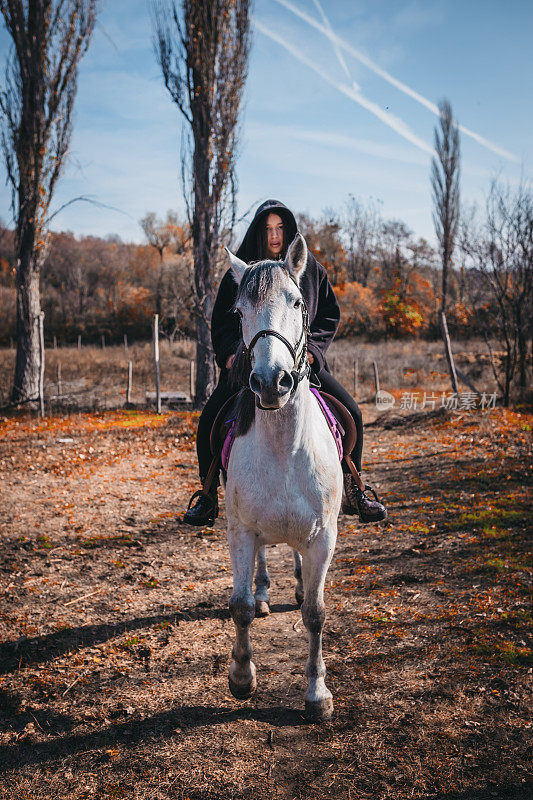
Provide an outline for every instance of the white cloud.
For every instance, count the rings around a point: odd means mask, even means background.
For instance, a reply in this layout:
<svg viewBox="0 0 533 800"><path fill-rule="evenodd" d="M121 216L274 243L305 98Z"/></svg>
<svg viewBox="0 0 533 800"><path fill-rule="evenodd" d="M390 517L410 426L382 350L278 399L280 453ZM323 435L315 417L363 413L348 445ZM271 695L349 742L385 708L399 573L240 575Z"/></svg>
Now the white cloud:
<svg viewBox="0 0 533 800"><path fill-rule="evenodd" d="M427 158L406 147L381 143L368 139L354 137L330 131L312 130L290 125L281 125L257 123L249 123L245 131L255 139L271 138L273 136L281 140L291 139L320 145L330 148L342 148L383 159L401 162L409 164L427 165Z"/></svg>

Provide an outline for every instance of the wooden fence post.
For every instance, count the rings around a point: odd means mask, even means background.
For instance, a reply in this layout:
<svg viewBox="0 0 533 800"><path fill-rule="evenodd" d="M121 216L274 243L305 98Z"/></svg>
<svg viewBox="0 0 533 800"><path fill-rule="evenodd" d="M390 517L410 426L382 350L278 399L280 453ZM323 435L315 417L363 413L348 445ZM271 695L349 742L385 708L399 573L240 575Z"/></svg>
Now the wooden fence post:
<svg viewBox="0 0 533 800"><path fill-rule="evenodd" d="M154 314L153 319L153 350L155 369L156 393L156 410L159 415L161 412L160 377L159 350L158 321L158 314Z"/></svg>
<svg viewBox="0 0 533 800"><path fill-rule="evenodd" d="M195 365L194 360L190 360L190 373L189 377L190 385L190 398L191 402L194 402L194 395Z"/></svg>
<svg viewBox="0 0 533 800"><path fill-rule="evenodd" d="M124 347L127 352L128 349L128 338L126 332L124 335Z"/></svg>
<svg viewBox="0 0 533 800"><path fill-rule="evenodd" d="M56 350L57 348L57 339L55 334L53 337L53 349Z"/></svg>
<svg viewBox="0 0 533 800"><path fill-rule="evenodd" d="M45 360L44 328L44 312L41 312L38 319L39 329L40 361L39 380L39 391L40 409L41 417L44 417L44 382Z"/></svg>
<svg viewBox="0 0 533 800"><path fill-rule="evenodd" d="M62 362L58 361L57 366L57 392L59 397L62 393L62 389L61 368L61 363Z"/></svg>
<svg viewBox="0 0 533 800"><path fill-rule="evenodd" d="M102 344L102 349L105 349L105 334L102 334L101 340Z"/></svg>
<svg viewBox="0 0 533 800"><path fill-rule="evenodd" d="M353 363L353 389L354 397L356 397L357 393L358 371L358 361L356 358Z"/></svg>
<svg viewBox="0 0 533 800"><path fill-rule="evenodd" d="M126 400L127 406L131 404L132 379L132 362L130 359L128 362L128 374L127 385Z"/></svg>
<svg viewBox="0 0 533 800"><path fill-rule="evenodd" d="M380 390L379 377L377 364L374 360L373 363L374 376L375 388L375 400L379 396Z"/></svg>
<svg viewBox="0 0 533 800"><path fill-rule="evenodd" d="M78 350L81 350L82 344L82 339L81 335L78 335Z"/></svg>

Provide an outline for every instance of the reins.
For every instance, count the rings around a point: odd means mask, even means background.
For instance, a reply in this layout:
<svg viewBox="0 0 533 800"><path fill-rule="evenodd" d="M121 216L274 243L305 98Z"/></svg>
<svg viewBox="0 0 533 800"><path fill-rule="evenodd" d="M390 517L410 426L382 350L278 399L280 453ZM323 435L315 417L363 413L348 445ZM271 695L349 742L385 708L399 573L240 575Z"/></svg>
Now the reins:
<svg viewBox="0 0 533 800"><path fill-rule="evenodd" d="M310 374L310 366L307 360L307 337L310 332L309 323L309 315L303 298L301 302L302 318L302 332L297 343L294 347L282 334L273 329L263 329L256 333L248 346L244 345L245 351L251 367L251 362L253 349L259 339L269 336L273 336L279 339L288 349L294 361L294 368L291 372L294 384L291 394L295 392L300 382ZM298 354L301 346L301 352L299 357Z"/></svg>
<svg viewBox="0 0 533 800"><path fill-rule="evenodd" d="M252 367L252 357L253 349L259 339L269 336L273 336L279 339L288 349L294 361L294 367L291 374L294 383L291 395L295 392L299 384L304 378L309 376L311 371L310 365L307 359L307 338L310 333L309 320L309 314L304 300L302 296L301 300L302 322L302 332L296 345L294 346L280 333L273 329L264 329L257 332L252 339L248 346L243 342L243 350L248 360L250 367ZM300 288L294 277L287 270L287 274L299 290ZM298 354L301 346L301 351L299 357Z"/></svg>

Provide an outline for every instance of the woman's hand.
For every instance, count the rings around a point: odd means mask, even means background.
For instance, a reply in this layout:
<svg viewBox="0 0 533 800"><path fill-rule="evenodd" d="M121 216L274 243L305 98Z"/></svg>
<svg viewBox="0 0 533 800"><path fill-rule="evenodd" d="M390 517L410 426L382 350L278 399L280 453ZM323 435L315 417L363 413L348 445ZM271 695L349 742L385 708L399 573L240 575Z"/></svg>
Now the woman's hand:
<svg viewBox="0 0 533 800"><path fill-rule="evenodd" d="M232 365L235 355L236 354L233 354L229 356L226 361L226 369L230 369Z"/></svg>
<svg viewBox="0 0 533 800"><path fill-rule="evenodd" d="M307 357L309 364L313 364L314 362L314 357L308 350L307 353Z"/></svg>

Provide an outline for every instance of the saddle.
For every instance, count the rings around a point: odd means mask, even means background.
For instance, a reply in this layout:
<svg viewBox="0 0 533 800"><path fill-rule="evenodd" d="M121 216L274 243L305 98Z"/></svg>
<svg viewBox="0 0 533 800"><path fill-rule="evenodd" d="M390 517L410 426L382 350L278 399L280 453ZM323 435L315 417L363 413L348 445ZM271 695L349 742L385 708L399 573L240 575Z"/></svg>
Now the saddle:
<svg viewBox="0 0 533 800"><path fill-rule="evenodd" d="M357 432L353 418L349 411L339 400L325 392L312 387L311 390L317 399L337 446L340 461L349 471L353 476L358 487L364 492L364 484L350 456L357 441ZM221 467L226 472L232 446L234 441L234 430L236 421L235 412L237 393L229 398L219 411L212 426L210 434L210 444L212 456L212 461L201 492L208 495Z"/></svg>

